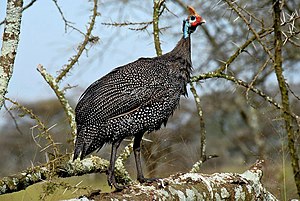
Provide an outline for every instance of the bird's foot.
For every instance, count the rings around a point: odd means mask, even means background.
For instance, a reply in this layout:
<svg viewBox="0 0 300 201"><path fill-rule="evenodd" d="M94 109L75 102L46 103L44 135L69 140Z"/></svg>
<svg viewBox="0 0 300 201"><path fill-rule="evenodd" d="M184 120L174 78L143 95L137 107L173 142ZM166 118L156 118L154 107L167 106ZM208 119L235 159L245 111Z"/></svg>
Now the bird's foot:
<svg viewBox="0 0 300 201"><path fill-rule="evenodd" d="M159 180L159 178L146 178L142 177L137 179L140 183L151 183L155 182Z"/></svg>
<svg viewBox="0 0 300 201"><path fill-rule="evenodd" d="M109 175L107 181L108 181L108 185L112 188L114 187L115 188L117 192L121 191L127 187L128 186L120 185L118 184L115 179L114 175Z"/></svg>
<svg viewBox="0 0 300 201"><path fill-rule="evenodd" d="M125 189L126 187L127 189L127 186L116 184L118 183L114 183L113 185L115 189L115 192L119 192Z"/></svg>

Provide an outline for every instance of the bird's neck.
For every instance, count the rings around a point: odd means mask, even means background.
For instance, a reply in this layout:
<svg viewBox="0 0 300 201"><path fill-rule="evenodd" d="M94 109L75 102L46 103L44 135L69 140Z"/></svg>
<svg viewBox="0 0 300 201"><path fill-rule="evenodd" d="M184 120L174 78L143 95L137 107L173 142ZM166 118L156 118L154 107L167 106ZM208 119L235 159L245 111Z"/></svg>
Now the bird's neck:
<svg viewBox="0 0 300 201"><path fill-rule="evenodd" d="M169 53L175 55L182 58L190 63L191 63L191 39L189 34L188 37L185 38L184 35L181 39L177 44L173 50Z"/></svg>

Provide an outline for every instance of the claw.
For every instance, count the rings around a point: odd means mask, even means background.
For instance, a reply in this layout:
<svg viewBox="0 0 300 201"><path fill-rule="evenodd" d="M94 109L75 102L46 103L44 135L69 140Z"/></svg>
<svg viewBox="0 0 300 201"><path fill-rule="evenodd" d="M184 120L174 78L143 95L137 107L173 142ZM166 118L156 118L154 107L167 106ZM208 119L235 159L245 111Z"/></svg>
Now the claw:
<svg viewBox="0 0 300 201"><path fill-rule="evenodd" d="M109 172L108 171L108 176L107 180L110 187L113 188L113 186L116 190L117 191L121 191L127 187L128 186L125 186L117 184L117 182L116 182L114 174L113 174Z"/></svg>
<svg viewBox="0 0 300 201"><path fill-rule="evenodd" d="M145 178L144 177L136 179L141 183L151 183L156 182L160 179L158 178Z"/></svg>

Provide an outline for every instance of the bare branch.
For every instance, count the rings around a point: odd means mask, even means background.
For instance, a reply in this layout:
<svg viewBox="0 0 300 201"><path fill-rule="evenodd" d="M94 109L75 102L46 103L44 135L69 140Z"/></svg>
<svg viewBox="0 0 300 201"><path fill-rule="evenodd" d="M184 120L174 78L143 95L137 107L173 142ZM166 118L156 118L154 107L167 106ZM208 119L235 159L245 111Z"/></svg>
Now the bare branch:
<svg viewBox="0 0 300 201"><path fill-rule="evenodd" d="M233 76L232 76L222 73L209 72L209 73L202 74L195 76L192 77L190 81L191 82L197 82L204 79L217 78L222 78L233 82L238 85L242 86L248 89L248 88L255 93L260 96L268 102L274 106L278 109L283 109L283 106L278 103L271 97L267 95L262 91L258 89L253 86L251 86L247 83L242 80L238 79ZM294 118L298 121L300 121L300 117L290 111L289 115Z"/></svg>
<svg viewBox="0 0 300 201"><path fill-rule="evenodd" d="M45 137L49 142L53 149L53 154L56 156L60 155L59 154L59 150L50 133L49 132L49 128L47 128L44 122L36 115L29 109L22 105L17 102L5 97L5 99L13 104L25 114L29 115L30 118L36 121L38 129L41 131L40 136L45 136Z"/></svg>
<svg viewBox="0 0 300 201"><path fill-rule="evenodd" d="M299 159L295 143L296 139L295 138L295 133L294 129L292 125L292 118L289 114L291 113L288 91L283 73L282 60L282 48L283 44L282 39L282 35L280 21L281 10L280 5L280 0L273 0L274 24L274 44L275 48L274 59L274 68L278 83L281 95L282 109L282 116L284 120L285 124L285 128L287 133L288 139L288 146L291 159L291 164L293 169L295 184L296 184L298 196L300 197L300 172Z"/></svg>
<svg viewBox="0 0 300 201"><path fill-rule="evenodd" d="M251 25L249 21L246 18L240 11L239 9L240 9L239 5L234 1L228 0L224 0L229 6L230 8L234 10L241 19L243 19L243 20L249 29L253 34L256 38L258 42L259 42L266 53L268 54L272 61L274 61L274 57L273 55L267 47L262 41L260 36L254 29Z"/></svg>
<svg viewBox="0 0 300 201"><path fill-rule="evenodd" d="M53 1L61 16L61 17L65 24L65 32L67 32L67 28L70 27L75 30L82 34L83 36L84 34L84 33L72 25L70 24L74 24L66 19L62 10L58 4L57 0L51 0Z"/></svg>
<svg viewBox="0 0 300 201"><path fill-rule="evenodd" d="M254 41L257 39L257 36L253 36L250 38L234 52L230 58L228 58L226 62L216 70L213 72L217 73L220 73L227 69L232 62L243 52L244 52L247 47ZM270 28L268 29L264 29L258 32L259 38L265 37L267 35L272 33L273 31L274 30Z"/></svg>
<svg viewBox="0 0 300 201"><path fill-rule="evenodd" d="M300 101L300 97L296 94L295 93L290 87L290 86L286 81L286 85L288 89L295 98Z"/></svg>
<svg viewBox="0 0 300 201"><path fill-rule="evenodd" d="M160 42L159 33L160 31L158 23L159 23L159 17L161 14L162 13L161 8L164 6L165 0L154 0L153 13L153 32L155 48L157 56L158 56L162 55L162 51Z"/></svg>
<svg viewBox="0 0 300 201"><path fill-rule="evenodd" d="M92 17L90 23L89 22L89 27L86 34L84 34L85 36L84 40L80 46L78 47L78 51L76 55L72 57L70 63L63 68L58 76L56 77L55 82L59 83L66 75L68 73L78 60L81 55L85 49L87 44L91 41L91 33L94 27L96 16L98 16L97 9L97 4L98 0L94 0L94 4ZM57 0L52 0L55 1Z"/></svg>
<svg viewBox="0 0 300 201"><path fill-rule="evenodd" d="M190 83L190 90L192 93L193 94L197 109L199 118L200 132L200 160L196 163L193 166L190 172L198 172L200 169L202 165L206 160L217 157L216 155L211 155L207 156L206 153L206 131L204 118L203 111L200 98L198 95L193 83Z"/></svg>
<svg viewBox="0 0 300 201"><path fill-rule="evenodd" d="M16 119L10 110L6 105L4 101L4 105L3 105L6 110L13 121L15 125L16 130L22 135L23 135L23 133L19 127L18 123Z"/></svg>
<svg viewBox="0 0 300 201"><path fill-rule="evenodd" d="M149 25L150 25L154 22L152 21L148 21L150 22L119 22L105 23L101 23L102 25L111 26L117 27L130 26L141 26L142 24L142 27L136 28L129 27L130 30L138 30L138 31L147 29Z"/></svg>
<svg viewBox="0 0 300 201"><path fill-rule="evenodd" d="M256 81L259 75L259 74L263 72L270 61L270 59L268 58L265 63L261 66L256 74L249 85L249 87L246 92L246 97L248 100L249 94L250 87L252 87Z"/></svg>
<svg viewBox="0 0 300 201"><path fill-rule="evenodd" d="M41 65L38 65L37 70L38 70L49 85L52 88L60 102L63 107L64 111L68 118L69 124L71 128L72 139L74 139L76 135L76 128L75 117L75 113L73 109L70 105L68 101L65 97L64 93L60 90L58 85L54 78L48 73L47 73L45 68Z"/></svg>

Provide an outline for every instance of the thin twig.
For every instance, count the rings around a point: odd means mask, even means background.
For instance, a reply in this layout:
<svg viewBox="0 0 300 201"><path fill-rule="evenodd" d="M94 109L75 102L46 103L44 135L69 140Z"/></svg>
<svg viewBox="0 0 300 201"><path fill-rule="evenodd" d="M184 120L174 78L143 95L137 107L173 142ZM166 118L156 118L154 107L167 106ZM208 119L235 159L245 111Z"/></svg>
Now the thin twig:
<svg viewBox="0 0 300 201"><path fill-rule="evenodd" d="M253 34L256 38L258 42L259 42L266 53L268 54L272 61L274 61L274 57L273 55L267 47L262 41L260 36L259 33L257 33L251 25L251 24L247 19L238 9L239 8L240 10L240 6L234 2L230 1L232 0L224 0L229 6L232 10L233 9L240 18L243 19L243 20L249 29Z"/></svg>
<svg viewBox="0 0 300 201"><path fill-rule="evenodd" d="M13 121L15 125L16 130L22 135L23 135L23 133L20 128L16 119L8 107L7 108L5 101L3 105L6 110Z"/></svg>
<svg viewBox="0 0 300 201"><path fill-rule="evenodd" d="M55 93L60 102L63 107L64 111L68 118L69 124L71 128L72 139L74 139L76 135L76 128L75 117L75 113L73 109L70 105L68 101L65 97L65 94L60 90L58 85L54 78L51 76L41 64L39 64L37 68L37 69L41 74L46 81Z"/></svg>
<svg viewBox="0 0 300 201"><path fill-rule="evenodd" d="M65 24L65 32L67 32L67 28L69 27L77 31L83 35L84 35L84 33L72 25L70 24L75 24L71 22L66 19L62 10L58 4L57 0L51 0L53 1L55 5L58 10L59 14L60 12L61 17Z"/></svg>
<svg viewBox="0 0 300 201"><path fill-rule="evenodd" d="M227 69L232 62L235 61L235 60L241 53L245 51L245 50L251 43L257 39L257 37L255 36L253 36L250 38L235 51L227 60L224 64L214 71L214 73L220 73ZM273 31L272 27L267 29L263 29L257 33L260 37L261 38L266 36L267 35L272 33Z"/></svg>
<svg viewBox="0 0 300 201"><path fill-rule="evenodd" d="M45 125L45 123L36 115L29 109L15 101L14 101L9 98L5 97L5 99L13 104L18 108L24 113L30 116L30 118L35 120L38 126L38 128L41 132L40 136L45 136L45 137L49 142L52 145L53 149L53 154L56 156L60 155L59 154L59 150L54 141L50 133L48 132L49 130Z"/></svg>
<svg viewBox="0 0 300 201"><path fill-rule="evenodd" d="M131 28L131 27L128 29L133 30L141 30L145 29L154 22L152 21L148 21L150 22L119 22L105 23L101 23L102 25L111 26L117 27L130 26L138 26L143 25L142 27L138 28Z"/></svg>
<svg viewBox="0 0 300 201"><path fill-rule="evenodd" d="M31 2L30 2L22 8L22 12L26 10L34 4L37 0L31 0ZM0 26L4 24L5 22L6 24L6 19L4 19L4 20L0 22Z"/></svg>
<svg viewBox="0 0 300 201"><path fill-rule="evenodd" d="M210 73L199 74L201 75L193 76L190 81L191 82L198 82L201 80L203 80L213 78L222 78L233 82L238 85L248 88L255 93L260 96L268 102L277 108L281 110L283 108L281 104L277 103L273 98L267 95L262 91L253 86L251 86L247 83L244 81L237 78L233 76L222 73L208 72ZM298 121L300 121L300 117L294 113L290 111L289 115L294 118Z"/></svg>
<svg viewBox="0 0 300 201"><path fill-rule="evenodd" d="M90 23L89 22L89 27L86 34L84 34L85 36L84 40L80 46L78 47L78 51L76 55L72 57L72 58L69 64L64 67L60 72L60 74L56 77L55 82L58 83L62 80L75 64L78 60L81 55L86 48L86 46L91 39L91 33L94 27L95 23L96 16L98 16L97 9L98 0L94 0L94 4L92 17ZM52 0L54 1L56 0Z"/></svg>
<svg viewBox="0 0 300 201"><path fill-rule="evenodd" d="M286 85L288 89L295 98L300 101L300 97L291 89L289 84L286 82Z"/></svg>
<svg viewBox="0 0 300 201"><path fill-rule="evenodd" d="M199 118L200 132L200 158L203 162L207 159L205 159L206 155L206 131L204 118L203 113L203 111L200 98L198 95L193 83L190 83L190 90L192 93L193 94L197 109Z"/></svg>
<svg viewBox="0 0 300 201"><path fill-rule="evenodd" d="M261 66L256 74L252 80L249 85L249 87L246 92L246 98L248 101L249 95L250 87L252 87L257 79L260 73L262 73L270 61L270 59L268 58L265 63Z"/></svg>

